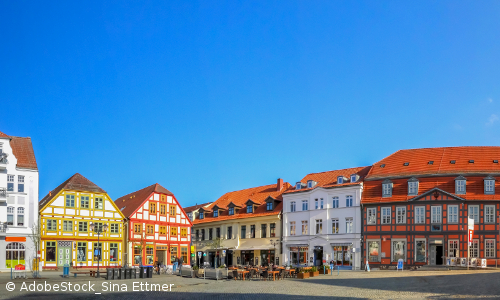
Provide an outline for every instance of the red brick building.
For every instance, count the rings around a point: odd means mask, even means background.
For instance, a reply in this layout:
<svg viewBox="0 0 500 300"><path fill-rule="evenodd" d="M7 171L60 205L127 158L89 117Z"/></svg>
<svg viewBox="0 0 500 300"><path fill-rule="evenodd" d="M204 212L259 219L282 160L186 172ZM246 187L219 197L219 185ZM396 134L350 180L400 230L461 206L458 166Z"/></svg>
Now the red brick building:
<svg viewBox="0 0 500 300"><path fill-rule="evenodd" d="M451 264L459 258L467 258L467 223L468 217L475 219L475 229L470 252L471 258L479 259L483 258L494 259L498 258L498 242L499 238L498 213L500 206L500 191L499 187L500 171L500 147L448 147L405 150L398 151L373 165L365 180L362 198L363 228L363 252L364 262L369 261L371 267L380 267L396 266L399 259L403 259L406 266L433 265L446 264L449 257ZM489 259L488 263L495 263Z"/></svg>

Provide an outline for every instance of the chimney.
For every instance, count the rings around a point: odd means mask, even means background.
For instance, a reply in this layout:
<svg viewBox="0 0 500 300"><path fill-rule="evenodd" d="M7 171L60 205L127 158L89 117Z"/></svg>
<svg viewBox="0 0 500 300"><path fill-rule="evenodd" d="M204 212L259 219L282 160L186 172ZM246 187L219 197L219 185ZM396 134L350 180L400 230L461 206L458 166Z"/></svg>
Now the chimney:
<svg viewBox="0 0 500 300"><path fill-rule="evenodd" d="M279 178L278 177L277 184L277 191L281 191L284 185L283 179Z"/></svg>

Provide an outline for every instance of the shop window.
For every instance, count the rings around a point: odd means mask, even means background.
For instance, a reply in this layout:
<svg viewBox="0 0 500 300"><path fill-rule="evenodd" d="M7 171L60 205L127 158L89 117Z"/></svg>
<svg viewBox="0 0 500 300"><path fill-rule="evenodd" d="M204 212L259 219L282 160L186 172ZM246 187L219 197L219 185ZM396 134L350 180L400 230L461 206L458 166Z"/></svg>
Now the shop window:
<svg viewBox="0 0 500 300"><path fill-rule="evenodd" d="M18 207L17 210L17 226L24 226L24 208L22 207Z"/></svg>
<svg viewBox="0 0 500 300"><path fill-rule="evenodd" d="M426 239L420 240L417 239L415 242L415 262L425 262L426 260Z"/></svg>
<svg viewBox="0 0 500 300"><path fill-rule="evenodd" d="M151 214L156 214L156 203L150 202L149 205L150 203L149 212Z"/></svg>
<svg viewBox="0 0 500 300"><path fill-rule="evenodd" d="M402 260L406 261L406 241L398 240L393 240L392 243L392 262L398 262L399 259L404 259Z"/></svg>
<svg viewBox="0 0 500 300"><path fill-rule="evenodd" d="M21 264L26 266L25 255L25 248L24 244L15 242L6 245L6 268L15 268L16 265Z"/></svg>
<svg viewBox="0 0 500 300"><path fill-rule="evenodd" d="M56 242L46 242L46 254L45 261L48 262L55 262L56 260Z"/></svg>
<svg viewBox="0 0 500 300"><path fill-rule="evenodd" d="M87 232L88 230L88 222L78 222L78 231L81 232Z"/></svg>
<svg viewBox="0 0 500 300"><path fill-rule="evenodd" d="M181 228L181 237L187 237L187 228ZM219 227L218 229L220 230ZM220 236L220 231L219 234Z"/></svg>
<svg viewBox="0 0 500 300"><path fill-rule="evenodd" d="M118 234L119 232L119 224L115 223L111 223L110 228L110 233L114 234Z"/></svg>
<svg viewBox="0 0 500 300"><path fill-rule="evenodd" d="M94 205L94 209L99 210L103 210L103 198L101 197L96 197L94 201L95 201Z"/></svg>
<svg viewBox="0 0 500 300"><path fill-rule="evenodd" d="M166 226L161 226L160 225L159 230L160 235L166 235L167 233L167 231ZM198 235L199 231L197 229L196 234L196 240L198 239Z"/></svg>
<svg viewBox="0 0 500 300"><path fill-rule="evenodd" d="M102 261L102 244L100 241L99 243L95 242L93 244L94 255L93 256L93 261Z"/></svg>
<svg viewBox="0 0 500 300"><path fill-rule="evenodd" d="M184 263L184 264L188 264L188 247L181 247L181 257Z"/></svg>
<svg viewBox="0 0 500 300"><path fill-rule="evenodd" d="M64 220L63 223L63 231L67 232L71 232L73 231L73 227L72 225L73 221L68 221Z"/></svg>
<svg viewBox="0 0 500 300"><path fill-rule="evenodd" d="M276 225L275 223L271 223L270 226L270 237L275 237L276 235L275 227Z"/></svg>
<svg viewBox="0 0 500 300"><path fill-rule="evenodd" d="M459 240L449 240L448 243L448 256L451 257L459 257Z"/></svg>
<svg viewBox="0 0 500 300"><path fill-rule="evenodd" d="M110 251L109 253L110 261L115 262L118 260L118 243L110 243Z"/></svg>
<svg viewBox="0 0 500 300"><path fill-rule="evenodd" d="M380 262L380 242L378 241L368 241L368 258L369 262Z"/></svg>
<svg viewBox="0 0 500 300"><path fill-rule="evenodd" d="M266 238L267 236L267 224L261 224L261 238Z"/></svg>
<svg viewBox="0 0 500 300"><path fill-rule="evenodd" d="M136 246L134 248L134 263L135 265L139 265L143 264L141 262L141 251L140 247Z"/></svg>
<svg viewBox="0 0 500 300"><path fill-rule="evenodd" d="M87 254L86 256L87 250L87 243L85 242L78 242L77 245L77 261L80 262L86 262L87 260ZM80 223L82 223L81 221Z"/></svg>
<svg viewBox="0 0 500 300"><path fill-rule="evenodd" d="M51 219L47 219L46 224L47 222L47 231L57 231L57 220Z"/></svg>
<svg viewBox="0 0 500 300"><path fill-rule="evenodd" d="M83 209L88 209L89 207L89 196L81 196L80 199L80 208Z"/></svg>
<svg viewBox="0 0 500 300"><path fill-rule="evenodd" d="M146 265L153 265L154 261L153 259L154 253L154 251L153 246L148 246L150 245L146 246Z"/></svg>
<svg viewBox="0 0 500 300"><path fill-rule="evenodd" d="M75 207L75 195L69 194L67 194L65 198L66 198L66 203L65 203L66 205L64 206L69 207Z"/></svg>
<svg viewBox="0 0 500 300"><path fill-rule="evenodd" d="M142 224L134 224L134 232L137 233L141 233L142 229Z"/></svg>
<svg viewBox="0 0 500 300"><path fill-rule="evenodd" d="M177 227L171 227L170 230L170 236L172 236L176 237L177 235Z"/></svg>
<svg viewBox="0 0 500 300"><path fill-rule="evenodd" d="M174 263L176 259L178 254L177 251L178 250L177 246L172 246L171 249L170 257L171 261L171 263Z"/></svg>

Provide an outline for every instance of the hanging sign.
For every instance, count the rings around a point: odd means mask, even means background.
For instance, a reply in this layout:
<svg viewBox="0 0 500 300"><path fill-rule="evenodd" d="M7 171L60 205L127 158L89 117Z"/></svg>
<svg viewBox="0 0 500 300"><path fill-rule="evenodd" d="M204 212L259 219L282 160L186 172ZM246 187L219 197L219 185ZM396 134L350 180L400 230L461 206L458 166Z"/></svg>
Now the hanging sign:
<svg viewBox="0 0 500 300"><path fill-rule="evenodd" d="M472 218L468 218L468 235L469 247L472 243L474 228L474 219Z"/></svg>

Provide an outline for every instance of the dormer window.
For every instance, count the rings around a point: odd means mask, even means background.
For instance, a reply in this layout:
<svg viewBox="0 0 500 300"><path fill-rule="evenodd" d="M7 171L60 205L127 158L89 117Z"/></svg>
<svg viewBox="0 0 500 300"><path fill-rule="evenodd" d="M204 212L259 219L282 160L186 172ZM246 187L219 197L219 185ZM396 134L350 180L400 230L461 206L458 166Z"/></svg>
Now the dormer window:
<svg viewBox="0 0 500 300"><path fill-rule="evenodd" d="M353 182L357 182L358 178L358 175L356 174L352 174L350 177L350 181Z"/></svg>
<svg viewBox="0 0 500 300"><path fill-rule="evenodd" d="M491 194L489 195L495 194L495 178L491 176L489 176L484 179L484 193L487 194Z"/></svg>
<svg viewBox="0 0 500 300"><path fill-rule="evenodd" d="M337 180L337 184L343 184L343 176L338 176Z"/></svg>
<svg viewBox="0 0 500 300"><path fill-rule="evenodd" d="M314 185L314 181L312 180L308 180L307 183L307 188L312 188Z"/></svg>
<svg viewBox="0 0 500 300"><path fill-rule="evenodd" d="M302 185L302 183L301 182L297 182L296 184L296 188L297 190L301 189Z"/></svg>
<svg viewBox="0 0 500 300"><path fill-rule="evenodd" d="M382 184L382 197L391 197L392 195L392 191L393 183L389 180L384 180Z"/></svg>
<svg viewBox="0 0 500 300"><path fill-rule="evenodd" d="M413 177L408 180L408 195L418 195L418 191L419 181L414 177Z"/></svg>
<svg viewBox="0 0 500 300"><path fill-rule="evenodd" d="M267 202L266 207L267 211L272 211L273 209L273 202Z"/></svg>
<svg viewBox="0 0 500 300"><path fill-rule="evenodd" d="M229 207L228 213L230 214L228 215L234 215L234 207Z"/></svg>
<svg viewBox="0 0 500 300"><path fill-rule="evenodd" d="M216 210L213 211L213 217L218 217L219 212L220 211L216 209Z"/></svg>
<svg viewBox="0 0 500 300"><path fill-rule="evenodd" d="M462 177L464 176L460 176L455 179L455 194L466 194L466 178Z"/></svg>
<svg viewBox="0 0 500 300"><path fill-rule="evenodd" d="M200 219L204 219L204 212L202 211L199 212L199 217Z"/></svg>
<svg viewBox="0 0 500 300"><path fill-rule="evenodd" d="M455 164L457 162L455 160L451 160L450 163L451 164Z"/></svg>
<svg viewBox="0 0 500 300"><path fill-rule="evenodd" d="M247 207L247 213L253 213L253 205L252 204L248 204Z"/></svg>
<svg viewBox="0 0 500 300"><path fill-rule="evenodd" d="M433 165L434 161L429 161L428 163L429 165Z"/></svg>

